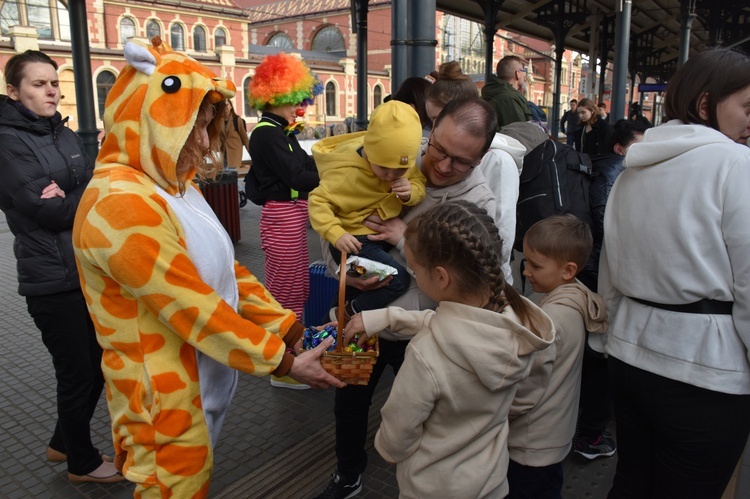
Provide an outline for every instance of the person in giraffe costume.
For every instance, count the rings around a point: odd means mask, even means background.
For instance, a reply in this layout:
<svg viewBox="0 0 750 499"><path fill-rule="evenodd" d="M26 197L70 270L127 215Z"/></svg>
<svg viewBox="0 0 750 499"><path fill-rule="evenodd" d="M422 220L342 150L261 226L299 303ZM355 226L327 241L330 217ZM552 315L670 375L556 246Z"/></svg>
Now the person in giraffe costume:
<svg viewBox="0 0 750 499"><path fill-rule="evenodd" d="M256 375L287 375L316 388L344 385L321 369L319 357L330 342L296 357L294 349L304 330L292 311L284 309L247 269L235 262L231 240L191 179L209 177L218 166L205 161L221 150L220 126L226 101L235 95L235 84L211 73L204 66L154 37L150 46L130 41L125 48L126 65L107 98L104 120L106 134L91 181L82 197L73 228L73 239L84 295L104 352L102 361L116 457L114 462L127 479L136 483L135 497L204 497L208 494L214 447L236 386L237 370Z"/></svg>

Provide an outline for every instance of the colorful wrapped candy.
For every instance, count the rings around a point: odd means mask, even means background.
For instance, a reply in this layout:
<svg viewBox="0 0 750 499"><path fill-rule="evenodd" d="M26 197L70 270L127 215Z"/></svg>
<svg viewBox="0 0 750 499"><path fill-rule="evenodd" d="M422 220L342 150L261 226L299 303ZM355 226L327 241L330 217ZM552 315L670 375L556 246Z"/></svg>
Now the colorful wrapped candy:
<svg viewBox="0 0 750 499"><path fill-rule="evenodd" d="M329 325L320 330L314 327L307 328L304 333L302 347L307 350L317 347L320 343L330 336L334 337L334 343L326 350L331 351L335 351L338 339L336 326ZM367 344L364 348L357 345L358 337L357 335L343 350L349 353L371 351L378 340L376 336L368 338Z"/></svg>

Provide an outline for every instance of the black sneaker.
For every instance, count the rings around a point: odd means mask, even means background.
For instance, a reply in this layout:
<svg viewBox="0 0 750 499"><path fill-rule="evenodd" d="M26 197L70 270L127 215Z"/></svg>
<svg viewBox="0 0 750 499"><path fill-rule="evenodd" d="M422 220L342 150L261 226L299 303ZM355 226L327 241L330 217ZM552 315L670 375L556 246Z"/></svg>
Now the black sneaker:
<svg viewBox="0 0 750 499"><path fill-rule="evenodd" d="M362 490L362 484L361 475L358 475L356 481L353 483L345 483L344 476L337 472L333 474L329 483L322 493L315 497L315 499L345 499L353 497L359 494Z"/></svg>
<svg viewBox="0 0 750 499"><path fill-rule="evenodd" d="M611 437L604 433L592 441L584 438L579 438L574 445L574 451L587 459L592 460L598 457L611 457L616 451L616 446L614 441Z"/></svg>

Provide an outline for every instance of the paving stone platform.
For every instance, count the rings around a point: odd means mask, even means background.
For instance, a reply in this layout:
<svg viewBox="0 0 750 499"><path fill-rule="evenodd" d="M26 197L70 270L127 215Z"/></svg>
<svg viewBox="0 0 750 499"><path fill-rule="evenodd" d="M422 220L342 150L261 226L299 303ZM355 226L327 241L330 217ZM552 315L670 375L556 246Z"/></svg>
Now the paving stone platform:
<svg viewBox="0 0 750 499"><path fill-rule="evenodd" d="M333 391L298 391L271 387L268 380L241 374L236 395L215 454L215 469L209 496L217 498L310 498L325 486L335 465L333 422ZM9 499L34 498L131 498L134 486L127 482L106 485L92 484L75 485L67 481L65 464L51 465L44 460L44 452L55 421L55 380L51 360L17 290L15 263L12 250L13 237L0 213L0 361L0 497ZM599 499L605 497L614 472L616 457L590 462L571 456L565 462L564 499ZM262 280L264 276L258 229L260 208L250 204L241 209L241 238L236 245L237 258ZM370 499L398 497L394 466L387 465L371 447L368 452L370 464L364 478L365 489L360 497ZM91 432L96 446L106 452L112 452L109 420L103 396L92 421ZM379 410L386 398L393 378L389 370L381 381L372 407L370 445L379 421ZM310 262L317 260L320 254L317 236L310 231Z"/></svg>

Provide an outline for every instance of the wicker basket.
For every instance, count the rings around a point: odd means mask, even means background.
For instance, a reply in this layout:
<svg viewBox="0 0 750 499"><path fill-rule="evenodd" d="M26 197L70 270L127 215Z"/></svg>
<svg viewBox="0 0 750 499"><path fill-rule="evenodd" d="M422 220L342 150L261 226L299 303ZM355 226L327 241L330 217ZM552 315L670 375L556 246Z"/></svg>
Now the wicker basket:
<svg viewBox="0 0 750 499"><path fill-rule="evenodd" d="M373 350L362 352L345 352L343 341L340 341L343 336L343 331L346 321L344 312L346 279L339 278L339 284L338 309L339 313L338 320L338 338L336 351L326 351L321 358L321 365L328 373L347 384L356 385L367 385L373 369L379 355L379 341L375 342ZM340 273L344 273L346 268L347 252L341 252L341 258Z"/></svg>
<svg viewBox="0 0 750 499"><path fill-rule="evenodd" d="M376 342L373 350L365 352L326 351L321 358L321 366L329 373L340 380L352 385L367 385L379 353L379 343Z"/></svg>

